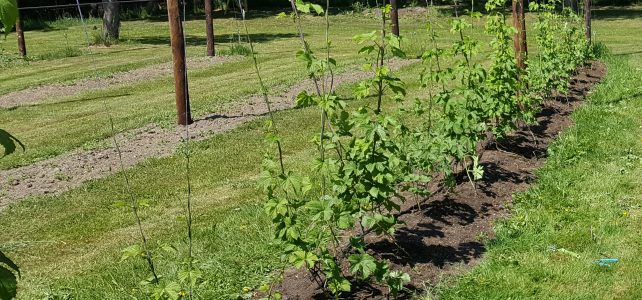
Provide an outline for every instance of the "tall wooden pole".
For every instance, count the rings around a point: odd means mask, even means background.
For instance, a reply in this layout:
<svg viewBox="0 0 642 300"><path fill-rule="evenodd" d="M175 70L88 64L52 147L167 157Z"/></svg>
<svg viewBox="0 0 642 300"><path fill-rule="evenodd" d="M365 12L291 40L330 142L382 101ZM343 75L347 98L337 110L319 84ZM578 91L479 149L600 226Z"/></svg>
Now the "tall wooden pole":
<svg viewBox="0 0 642 300"><path fill-rule="evenodd" d="M204 4L205 10L206 24L207 46L207 56L215 56L214 33L213 21L212 12L212 0L205 0L205 6Z"/></svg>
<svg viewBox="0 0 642 300"><path fill-rule="evenodd" d="M514 36L514 44L516 60L517 67L521 70L525 70L524 59L522 49L521 37L522 35L521 31L522 24L521 20L519 16L519 5L518 0L512 0L512 13L513 25L517 31Z"/></svg>
<svg viewBox="0 0 642 300"><path fill-rule="evenodd" d="M18 12L16 16L16 24L15 24L18 43L18 46L19 52L22 57L26 57L27 53L26 45L25 40L22 21L21 19L19 9Z"/></svg>
<svg viewBox="0 0 642 300"><path fill-rule="evenodd" d="M390 0L391 10L390 15L392 27L392 33L398 37L400 33L399 29L398 10L397 0Z"/></svg>
<svg viewBox="0 0 642 300"><path fill-rule="evenodd" d="M173 68L175 83L176 104L178 117L178 124L183 125L188 125L192 123L189 99L188 83L187 78L184 37L179 6L178 4L179 0L167 0L167 5L170 33L170 37L173 59Z"/></svg>
<svg viewBox="0 0 642 300"><path fill-rule="evenodd" d="M584 7L585 29L585 33L586 39L589 44L592 42L591 19L591 0L584 0Z"/></svg>

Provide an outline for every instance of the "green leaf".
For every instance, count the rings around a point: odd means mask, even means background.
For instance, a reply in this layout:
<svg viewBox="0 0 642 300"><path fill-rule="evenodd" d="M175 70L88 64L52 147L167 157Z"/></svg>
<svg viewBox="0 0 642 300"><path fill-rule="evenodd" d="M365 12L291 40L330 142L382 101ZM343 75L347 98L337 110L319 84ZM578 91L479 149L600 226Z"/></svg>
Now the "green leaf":
<svg viewBox="0 0 642 300"><path fill-rule="evenodd" d="M122 250L121 262L126 260L130 258L142 256L144 255L142 247L140 245L136 244L128 247Z"/></svg>
<svg viewBox="0 0 642 300"><path fill-rule="evenodd" d="M121 200L120 200L113 202L111 205L111 207L116 208L120 208L128 206L128 202Z"/></svg>
<svg viewBox="0 0 642 300"><path fill-rule="evenodd" d="M341 277L339 278L331 278L328 283L328 286L333 293L345 292L349 292L351 289L351 285L349 281L346 279Z"/></svg>
<svg viewBox="0 0 642 300"><path fill-rule="evenodd" d="M23 150L23 152L25 148L23 144L15 137L6 131L2 129L0 129L0 145L2 145L5 150L4 151L4 156L8 155L16 151L16 144L18 144ZM0 0L0 2L2 1L4 0Z"/></svg>
<svg viewBox="0 0 642 300"><path fill-rule="evenodd" d="M306 91L303 91L297 95L296 99L297 107L301 108L306 107L308 107L316 104L315 98Z"/></svg>
<svg viewBox="0 0 642 300"><path fill-rule="evenodd" d="M4 31L5 35L11 31L15 25L18 13L17 0L0 0L0 20L4 25Z"/></svg>
<svg viewBox="0 0 642 300"><path fill-rule="evenodd" d="M296 8L300 11L304 13L310 13L310 4L308 3L306 3L301 0L297 0L296 3Z"/></svg>
<svg viewBox="0 0 642 300"><path fill-rule="evenodd" d="M16 276L13 272L6 268L0 265L0 299L11 299L15 298L17 291L17 280Z"/></svg>
<svg viewBox="0 0 642 300"><path fill-rule="evenodd" d="M10 259L6 255L0 251L0 299L12 299L16 296L17 290L17 279L16 272L19 278L20 275L20 270L18 266Z"/></svg>
<svg viewBox="0 0 642 300"><path fill-rule="evenodd" d="M0 252L0 264L4 264L14 271L20 275L20 270L18 266L1 251Z"/></svg>
<svg viewBox="0 0 642 300"><path fill-rule="evenodd" d="M308 268L312 268L315 264L318 259L318 258L314 253L306 251L300 250L299 250L292 253L289 259L290 263L292 263L296 268L300 268L305 265Z"/></svg>
<svg viewBox="0 0 642 300"><path fill-rule="evenodd" d="M187 270L182 270L179 272L178 277L181 283L186 284L192 287L196 286L196 284L199 280L203 278L203 275L201 271L197 269L192 269L191 271Z"/></svg>
<svg viewBox="0 0 642 300"><path fill-rule="evenodd" d="M360 44L367 41L372 41L376 40L376 31L371 31L373 32L363 34L355 35L353 38L353 40Z"/></svg>
<svg viewBox="0 0 642 300"><path fill-rule="evenodd" d="M155 290L153 294L154 298L159 300L162 299L167 299L174 300L179 299L179 293L181 293L181 285L176 282L170 282L163 286L158 286Z"/></svg>
<svg viewBox="0 0 642 300"><path fill-rule="evenodd" d="M320 15L324 13L324 9L322 8L323 7L317 4L313 4L313 3L311 4L310 5L315 12L319 15Z"/></svg>
<svg viewBox="0 0 642 300"><path fill-rule="evenodd" d="M376 271L377 265L375 259L371 256L367 254L353 254L348 257L348 261L350 262L350 271L354 274L361 274L363 279L367 279Z"/></svg>

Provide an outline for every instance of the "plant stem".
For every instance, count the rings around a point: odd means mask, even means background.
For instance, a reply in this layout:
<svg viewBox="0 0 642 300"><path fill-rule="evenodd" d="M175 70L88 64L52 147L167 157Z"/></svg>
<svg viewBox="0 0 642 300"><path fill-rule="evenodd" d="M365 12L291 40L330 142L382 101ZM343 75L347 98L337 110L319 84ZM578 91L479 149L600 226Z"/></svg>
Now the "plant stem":
<svg viewBox="0 0 642 300"><path fill-rule="evenodd" d="M271 122L270 128L272 129L274 135L278 137L278 133L273 112L271 108L271 104L269 100L268 93L267 89L261 75L252 40L251 40L248 27L246 23L245 11L241 2L241 0L238 0L238 4L241 11L242 19L243 24L250 48L256 75L257 75L261 89L264 102L265 102ZM277 139L276 141L278 152L281 174L285 176L285 171L284 167L282 146L281 141Z"/></svg>

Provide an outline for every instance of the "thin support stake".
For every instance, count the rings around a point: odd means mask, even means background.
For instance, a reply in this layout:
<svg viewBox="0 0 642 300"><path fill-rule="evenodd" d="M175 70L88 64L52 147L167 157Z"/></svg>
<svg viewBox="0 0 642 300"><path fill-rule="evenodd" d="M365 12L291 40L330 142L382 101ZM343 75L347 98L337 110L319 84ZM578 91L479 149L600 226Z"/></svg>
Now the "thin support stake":
<svg viewBox="0 0 642 300"><path fill-rule="evenodd" d="M102 98L103 109L107 113L109 121L110 129L113 142L118 155L120 170L123 175L125 185L127 193L128 193L133 215L134 215L142 242L143 251L151 273L153 274L155 284L159 284L159 277L156 271L151 252L149 250L147 238L144 232L141 219L138 210L138 203L135 198L131 184L123 162L122 152L119 146L116 136L115 123L112 115L108 108L106 100ZM76 0L76 6L79 13L84 33L85 41L89 50L95 77L98 78L97 64L95 59L91 52L88 30L81 8L80 0Z"/></svg>

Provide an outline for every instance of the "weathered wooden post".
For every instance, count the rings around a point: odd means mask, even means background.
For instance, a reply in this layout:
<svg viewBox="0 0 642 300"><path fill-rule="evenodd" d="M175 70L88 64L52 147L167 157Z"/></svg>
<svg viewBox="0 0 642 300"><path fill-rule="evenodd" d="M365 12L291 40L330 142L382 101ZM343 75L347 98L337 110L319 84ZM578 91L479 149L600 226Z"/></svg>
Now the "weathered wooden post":
<svg viewBox="0 0 642 300"><path fill-rule="evenodd" d="M398 9L397 0L390 0L391 10L390 15L392 27L392 33L397 36L401 35L400 34L399 26L398 13Z"/></svg>
<svg viewBox="0 0 642 300"><path fill-rule="evenodd" d="M189 99L189 95L186 64L185 51L184 36L180 12L178 4L179 0L167 0L167 5L170 33L170 37L173 59L173 67L175 86L176 103L178 118L178 124L183 125L188 125L192 123Z"/></svg>
<svg viewBox="0 0 642 300"><path fill-rule="evenodd" d="M16 20L16 24L15 24L18 43L18 46L19 52L22 57L26 57L27 53L26 45L25 40L22 21L21 19L19 10L17 10ZM18 6L19 8L19 1L17 1Z"/></svg>
<svg viewBox="0 0 642 300"><path fill-rule="evenodd" d="M206 24L207 46L207 56L215 56L214 32L212 10L212 0L205 0L205 6L204 4L205 10Z"/></svg>
<svg viewBox="0 0 642 300"><path fill-rule="evenodd" d="M589 44L591 44L592 40L591 21L591 0L584 0L584 7L585 29L585 33L586 39Z"/></svg>

